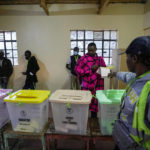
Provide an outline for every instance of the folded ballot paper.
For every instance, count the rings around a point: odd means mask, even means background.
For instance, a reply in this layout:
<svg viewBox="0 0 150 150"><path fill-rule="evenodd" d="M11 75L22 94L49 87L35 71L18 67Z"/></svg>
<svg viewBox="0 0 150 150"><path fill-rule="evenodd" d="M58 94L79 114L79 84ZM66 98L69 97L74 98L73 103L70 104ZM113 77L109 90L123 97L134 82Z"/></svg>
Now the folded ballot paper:
<svg viewBox="0 0 150 150"><path fill-rule="evenodd" d="M102 79L103 78L108 77L109 72L110 74L110 69L107 67L99 67L97 71L98 74L101 74Z"/></svg>

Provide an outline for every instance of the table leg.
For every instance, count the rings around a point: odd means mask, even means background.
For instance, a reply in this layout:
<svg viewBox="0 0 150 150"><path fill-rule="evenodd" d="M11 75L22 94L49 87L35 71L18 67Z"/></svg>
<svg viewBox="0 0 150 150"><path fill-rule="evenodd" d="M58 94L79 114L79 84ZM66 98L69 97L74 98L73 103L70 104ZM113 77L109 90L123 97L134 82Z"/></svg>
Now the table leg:
<svg viewBox="0 0 150 150"><path fill-rule="evenodd" d="M54 146L56 150L57 147L57 139L54 139Z"/></svg>
<svg viewBox="0 0 150 150"><path fill-rule="evenodd" d="M1 150L4 150L4 146L3 135L1 134L3 134L1 130L0 133L0 146Z"/></svg>
<svg viewBox="0 0 150 150"><path fill-rule="evenodd" d="M42 146L43 150L46 150L45 137L43 134L41 137Z"/></svg>
<svg viewBox="0 0 150 150"><path fill-rule="evenodd" d="M47 148L49 150L50 150L50 140L49 136L46 136Z"/></svg>
<svg viewBox="0 0 150 150"><path fill-rule="evenodd" d="M89 150L89 140L90 139L86 140L86 150Z"/></svg>
<svg viewBox="0 0 150 150"><path fill-rule="evenodd" d="M5 150L9 150L8 139L8 135L6 134L4 134L4 144Z"/></svg>

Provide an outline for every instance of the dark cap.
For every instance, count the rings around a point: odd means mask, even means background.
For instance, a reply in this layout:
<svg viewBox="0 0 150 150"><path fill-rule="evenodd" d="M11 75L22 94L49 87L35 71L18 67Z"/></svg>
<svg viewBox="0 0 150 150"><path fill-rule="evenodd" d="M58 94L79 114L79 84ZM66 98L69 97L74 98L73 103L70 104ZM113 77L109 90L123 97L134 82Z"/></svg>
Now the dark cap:
<svg viewBox="0 0 150 150"><path fill-rule="evenodd" d="M145 57L143 56L148 57L150 57L150 36L143 36L139 37L133 40L130 44L126 50L126 51L123 52L118 55L120 55L125 53L127 54L131 54L135 55L133 54L140 56Z"/></svg>

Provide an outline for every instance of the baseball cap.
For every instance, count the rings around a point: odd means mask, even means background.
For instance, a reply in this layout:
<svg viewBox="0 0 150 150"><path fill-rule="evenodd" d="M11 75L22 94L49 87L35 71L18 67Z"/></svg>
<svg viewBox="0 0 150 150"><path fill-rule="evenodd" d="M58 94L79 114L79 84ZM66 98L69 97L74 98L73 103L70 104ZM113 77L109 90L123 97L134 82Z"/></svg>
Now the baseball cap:
<svg viewBox="0 0 150 150"><path fill-rule="evenodd" d="M139 37L135 39L130 43L128 47L125 51L120 53L119 55L126 53L127 54L134 54L140 56L150 57L150 36L143 36Z"/></svg>

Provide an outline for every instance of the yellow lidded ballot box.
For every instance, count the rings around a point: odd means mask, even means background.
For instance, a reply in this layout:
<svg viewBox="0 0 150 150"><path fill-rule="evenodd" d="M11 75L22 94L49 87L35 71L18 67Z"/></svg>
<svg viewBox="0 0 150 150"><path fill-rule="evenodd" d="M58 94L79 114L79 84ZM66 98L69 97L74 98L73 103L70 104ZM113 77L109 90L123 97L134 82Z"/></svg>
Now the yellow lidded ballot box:
<svg viewBox="0 0 150 150"><path fill-rule="evenodd" d="M8 111L12 126L14 131L29 132L41 132L43 129L48 120L48 112L49 110L48 99L50 95L50 91L42 90L20 90L16 92L15 92L10 95L6 97L5 97L4 101L6 102Z"/></svg>

